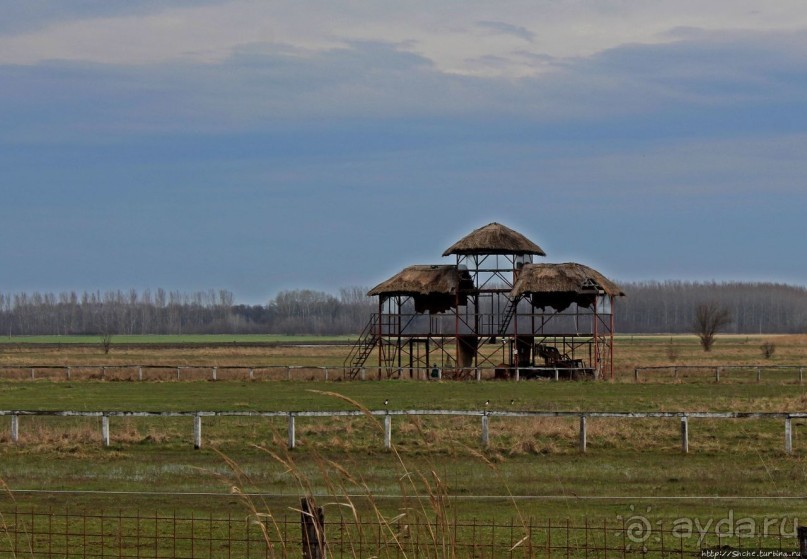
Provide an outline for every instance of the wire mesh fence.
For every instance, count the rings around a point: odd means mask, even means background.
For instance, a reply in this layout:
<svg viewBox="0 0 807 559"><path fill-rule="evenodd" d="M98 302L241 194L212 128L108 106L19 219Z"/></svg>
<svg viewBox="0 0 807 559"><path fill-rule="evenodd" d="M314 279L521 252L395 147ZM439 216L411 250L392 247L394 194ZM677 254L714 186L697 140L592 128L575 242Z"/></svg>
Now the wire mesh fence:
<svg viewBox="0 0 807 559"><path fill-rule="evenodd" d="M799 557L799 540L795 526L757 522L727 525L715 530L703 531L680 521L650 521L640 516L614 520L496 520L429 518L422 514L404 514L391 519L382 519L373 514L328 514L318 540L322 547L318 556L336 558L370 557L385 558L536 558L651 558L783 556ZM0 557L75 558L245 558L288 558L311 557L310 549L303 550L301 515L293 512L277 516L254 514L219 516L170 513L104 512L81 510L44 510L15 508L0 511Z"/></svg>

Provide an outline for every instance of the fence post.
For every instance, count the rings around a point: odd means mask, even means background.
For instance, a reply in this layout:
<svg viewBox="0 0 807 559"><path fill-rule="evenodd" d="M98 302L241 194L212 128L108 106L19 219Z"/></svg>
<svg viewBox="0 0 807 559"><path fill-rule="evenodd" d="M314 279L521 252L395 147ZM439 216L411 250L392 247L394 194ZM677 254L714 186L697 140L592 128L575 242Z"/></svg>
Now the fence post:
<svg viewBox="0 0 807 559"><path fill-rule="evenodd" d="M802 367L800 367L799 372L799 384L802 384L803 382L803 378L804 368Z"/></svg>
<svg viewBox="0 0 807 559"><path fill-rule="evenodd" d="M325 367L324 368L324 380L327 381L329 380L329 371L327 366Z"/></svg>
<svg viewBox="0 0 807 559"><path fill-rule="evenodd" d="M291 367L289 366L286 367L287 371L287 380L289 380L290 381L292 377L291 372Z"/></svg>
<svg viewBox="0 0 807 559"><path fill-rule="evenodd" d="M143 380L143 373L142 366L138 366L138 380L141 381Z"/></svg>
<svg viewBox="0 0 807 559"><path fill-rule="evenodd" d="M489 417L485 411L482 416L482 428L481 441L483 448L488 448L489 444Z"/></svg>
<svg viewBox="0 0 807 559"><path fill-rule="evenodd" d="M761 382L761 369L758 365L756 368L756 380L757 382Z"/></svg>
<svg viewBox="0 0 807 559"><path fill-rule="evenodd" d="M31 368L31 379L34 380L35 380L35 369L33 368Z"/></svg>
<svg viewBox="0 0 807 559"><path fill-rule="evenodd" d="M785 451L788 455L793 453L792 444L792 424L791 417L785 417Z"/></svg>
<svg viewBox="0 0 807 559"><path fill-rule="evenodd" d="M324 513L321 507L314 507L313 499L305 498L301 498L301 540L303 556L304 559L325 559L325 545L326 547L324 524Z"/></svg>
<svg viewBox="0 0 807 559"><path fill-rule="evenodd" d="M716 367L715 372L715 382L718 383L720 382L720 377L721 369L720 367Z"/></svg>
<svg viewBox="0 0 807 559"><path fill-rule="evenodd" d="M217 367L213 366L215 367L212 367L212 380L217 380Z"/></svg>
<svg viewBox="0 0 807 559"><path fill-rule="evenodd" d="M66 368L66 376L69 381L71 378L71 368L72 367L68 366Z"/></svg>
<svg viewBox="0 0 807 559"><path fill-rule="evenodd" d="M249 379L252 380L254 379L254 370L255 369L251 368L249 370Z"/></svg>
<svg viewBox="0 0 807 559"><path fill-rule="evenodd" d="M18 442L19 438L19 418L17 414L12 414L11 419L11 436L12 442Z"/></svg>
<svg viewBox="0 0 807 559"><path fill-rule="evenodd" d="M102 441L104 447L110 447L110 434L109 417L106 415L102 415Z"/></svg>
<svg viewBox="0 0 807 559"><path fill-rule="evenodd" d="M557 367L555 367L554 370L554 381L559 381L559 372Z"/></svg>
<svg viewBox="0 0 807 559"><path fill-rule="evenodd" d="M580 452L585 453L587 449L587 417L584 415L580 415L579 441L579 448Z"/></svg>
<svg viewBox="0 0 807 559"><path fill-rule="evenodd" d="M294 412L289 412L288 417L288 449L294 449L296 441L295 438L295 417Z"/></svg>
<svg viewBox="0 0 807 559"><path fill-rule="evenodd" d="M180 380L180 367L176 367L176 380Z"/></svg>
<svg viewBox="0 0 807 559"><path fill-rule="evenodd" d="M194 449L201 449L202 443L202 426L201 415L197 413L194 416Z"/></svg>
<svg viewBox="0 0 807 559"><path fill-rule="evenodd" d="M635 368L634 371L634 381L638 383L639 381L639 368Z"/></svg>
<svg viewBox="0 0 807 559"><path fill-rule="evenodd" d="M391 416L387 413L384 419L384 443L385 449L391 449Z"/></svg>
<svg viewBox="0 0 807 559"><path fill-rule="evenodd" d="M360 380L362 380L362 381L366 380L366 369L365 367L361 367L360 372Z"/></svg>
<svg viewBox="0 0 807 559"><path fill-rule="evenodd" d="M681 415L681 444L683 453L688 453L688 419L686 415Z"/></svg>
<svg viewBox="0 0 807 559"><path fill-rule="evenodd" d="M106 368L105 366L101 368L101 378L104 379L106 378Z"/></svg>
<svg viewBox="0 0 807 559"><path fill-rule="evenodd" d="M477 366L475 369L475 380L478 382L482 381L481 380L481 371L479 367Z"/></svg>

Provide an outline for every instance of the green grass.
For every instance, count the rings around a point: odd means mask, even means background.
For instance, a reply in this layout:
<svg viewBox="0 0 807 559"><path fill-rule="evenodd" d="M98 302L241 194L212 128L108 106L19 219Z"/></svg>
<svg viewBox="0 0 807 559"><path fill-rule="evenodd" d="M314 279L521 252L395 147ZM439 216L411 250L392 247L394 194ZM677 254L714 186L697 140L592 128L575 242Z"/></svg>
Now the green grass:
<svg viewBox="0 0 807 559"><path fill-rule="evenodd" d="M787 498L804 495L807 488L807 422L794 420L794 456L784 455L781 420L690 420L690 454L681 454L677 419L589 419L588 453L578 453L576 419L490 419L490 449L480 448L480 418L394 417L393 444L400 457L384 448L380 424L368 418L297 418L297 450L285 451L287 419L218 417L203 419L203 449L193 450L190 418L111 418L112 447L102 448L99 418L20 418L20 443L10 443L9 418L0 418L0 479L15 492L0 496L0 504L60 509L175 511L182 513L245 514L244 503L230 492L232 487L268 494L265 505L283 511L298 505L300 477L317 493L330 493L329 501L341 500L340 491L372 496L385 513L394 517L404 505L402 493L429 493L422 479L446 483L452 516L508 521L519 516L565 521L617 522L639 511L654 522L686 516L700 518L806 516L802 501ZM766 371L761 384L755 383L752 374L724 371L719 385L709 373L679 379L647 375L640 384L631 383L633 366L669 363L670 339L680 350L676 363L759 363L761 337L722 337L712 354L701 353L693 337L640 336L619 338L617 352L623 374L619 382L453 382L229 381L138 382L86 380L65 381L61 373L48 380L0 381L0 409L119 411L272 411L353 409L350 403L322 392L337 392L371 409L387 408L481 410L488 399L490 410L622 411L802 411L807 409L807 388L794 381L794 375ZM92 347L39 348L35 342L2 349L2 363L147 363L216 365L262 363L322 365L342 363L344 347L254 347L128 348L117 336L109 356ZM803 339L777 338L778 351L771 364L797 364L803 360ZM166 345L198 342L165 336ZM246 476L237 477L224 456L232 460ZM160 343L139 336L129 343ZM290 461L282 464L270 451ZM260 341L293 341L274 337ZM352 478L338 473L336 463ZM323 339L304 338L303 344Z"/></svg>
<svg viewBox="0 0 807 559"><path fill-rule="evenodd" d="M39 380L40 381L0 382L0 409L119 411L195 411L242 410L277 411L351 409L351 404L320 392L335 391L371 409L384 409L384 399L389 399L389 409L484 409L484 401L490 401L489 409L510 410L601 411L801 411L807 398L807 387L791 384L709 383L664 384L648 383L631 384L598 382L552 382L548 381L460 383L448 381L441 382L393 381L378 382L302 381L265 382L258 381L122 382L85 381L74 382Z"/></svg>

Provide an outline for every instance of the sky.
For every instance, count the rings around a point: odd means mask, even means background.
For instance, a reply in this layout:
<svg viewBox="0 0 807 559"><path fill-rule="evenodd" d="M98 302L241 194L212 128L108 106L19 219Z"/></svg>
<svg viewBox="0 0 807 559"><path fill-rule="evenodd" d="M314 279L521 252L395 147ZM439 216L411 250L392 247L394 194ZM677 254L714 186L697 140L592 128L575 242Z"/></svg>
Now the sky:
<svg viewBox="0 0 807 559"><path fill-rule="evenodd" d="M807 285L807 183L807 3L802 0L530 0L526 1L160 0L0 0L0 285L1 292L139 289L196 290L229 289L240 303L262 304L284 289L313 289L336 293L344 287L376 285L410 264L452 264L441 252L472 230L496 221L521 232L545 250L545 262L580 262L617 281L768 281Z"/></svg>

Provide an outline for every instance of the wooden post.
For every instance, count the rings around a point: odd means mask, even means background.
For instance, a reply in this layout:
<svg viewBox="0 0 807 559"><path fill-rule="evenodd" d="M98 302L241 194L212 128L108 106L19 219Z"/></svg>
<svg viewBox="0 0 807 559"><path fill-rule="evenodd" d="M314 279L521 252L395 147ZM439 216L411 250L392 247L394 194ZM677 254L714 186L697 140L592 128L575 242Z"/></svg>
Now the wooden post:
<svg viewBox="0 0 807 559"><path fill-rule="evenodd" d="M802 384L803 382L803 378L804 368L802 367L800 367L799 372L799 384Z"/></svg>
<svg viewBox="0 0 807 559"><path fill-rule="evenodd" d="M326 546L324 525L324 513L321 507L315 507L312 499L301 498L301 530L303 559L325 559L325 546Z"/></svg>
<svg viewBox="0 0 807 559"><path fill-rule="evenodd" d="M292 378L291 371L291 367L289 366L286 367L287 371L287 380L289 380L289 382Z"/></svg>
<svg viewBox="0 0 807 559"><path fill-rule="evenodd" d="M19 438L19 418L17 414L12 414L11 419L11 436L12 442L18 442Z"/></svg>
<svg viewBox="0 0 807 559"><path fill-rule="evenodd" d="M481 441L483 448L488 448L489 444L489 418L486 412L482 416L482 428Z"/></svg>
<svg viewBox="0 0 807 559"><path fill-rule="evenodd" d="M104 379L106 378L106 368L105 366L101 368L101 378Z"/></svg>
<svg viewBox="0 0 807 559"><path fill-rule="evenodd" d="M293 412L289 412L288 417L288 443L287 445L289 449L294 449L296 444L295 433L295 416Z"/></svg>
<svg viewBox="0 0 807 559"><path fill-rule="evenodd" d="M580 452L585 453L587 449L587 417L584 415L580 415L579 440L579 448Z"/></svg>
<svg viewBox="0 0 807 559"><path fill-rule="evenodd" d="M785 451L788 455L793 453L792 444L792 424L791 417L787 416L785 420Z"/></svg>
<svg viewBox="0 0 807 559"><path fill-rule="evenodd" d="M67 380L70 380L71 378L71 368L72 367L68 366L66 368L66 376Z"/></svg>
<svg viewBox="0 0 807 559"><path fill-rule="evenodd" d="M385 449L391 449L391 415L387 414L384 419L384 443Z"/></svg>
<svg viewBox="0 0 807 559"><path fill-rule="evenodd" d="M201 449L202 443L202 426L201 415L197 414L194 417L194 449Z"/></svg>
<svg viewBox="0 0 807 559"><path fill-rule="evenodd" d="M686 415L681 415L681 444L683 453L688 453L688 419Z"/></svg>
<svg viewBox="0 0 807 559"><path fill-rule="evenodd" d="M176 380L180 380L180 367L177 367L176 370Z"/></svg>
<svg viewBox="0 0 807 559"><path fill-rule="evenodd" d="M327 366L325 367L324 368L324 380L327 381L329 380L329 371Z"/></svg>
<svg viewBox="0 0 807 559"><path fill-rule="evenodd" d="M756 368L756 380L758 383L761 382L761 369L758 365Z"/></svg>
<svg viewBox="0 0 807 559"><path fill-rule="evenodd" d="M254 380L254 370L255 369L251 368L249 370L249 378L250 380Z"/></svg>
<svg viewBox="0 0 807 559"><path fill-rule="evenodd" d="M678 367L675 367L673 368L674 372L674 379L678 379L679 377Z"/></svg>
<svg viewBox="0 0 807 559"><path fill-rule="evenodd" d="M721 369L720 367L716 367L715 372L715 382L718 383L720 382L720 377Z"/></svg>
<svg viewBox="0 0 807 559"><path fill-rule="evenodd" d="M104 447L110 447L110 434L109 417L106 415L102 415L102 441Z"/></svg>
<svg viewBox="0 0 807 559"><path fill-rule="evenodd" d="M31 368L31 380L35 380L35 369L33 368Z"/></svg>
<svg viewBox="0 0 807 559"><path fill-rule="evenodd" d="M213 366L215 367L212 367L212 380L217 380L217 367Z"/></svg>
<svg viewBox="0 0 807 559"><path fill-rule="evenodd" d="M635 368L634 371L634 381L638 383L639 381L639 368Z"/></svg>
<svg viewBox="0 0 807 559"><path fill-rule="evenodd" d="M143 380L143 373L142 366L138 366L138 380L141 381Z"/></svg>

